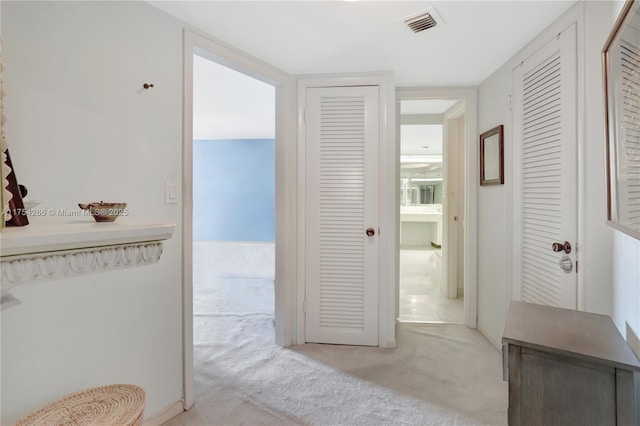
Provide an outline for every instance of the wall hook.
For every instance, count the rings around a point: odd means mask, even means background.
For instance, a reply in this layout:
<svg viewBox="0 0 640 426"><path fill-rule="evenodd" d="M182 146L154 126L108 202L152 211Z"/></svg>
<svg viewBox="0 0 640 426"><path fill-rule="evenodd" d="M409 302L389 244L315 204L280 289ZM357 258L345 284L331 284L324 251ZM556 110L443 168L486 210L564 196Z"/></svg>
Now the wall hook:
<svg viewBox="0 0 640 426"><path fill-rule="evenodd" d="M145 89L153 88L154 86L154 84L144 83L143 86L144 90Z"/></svg>

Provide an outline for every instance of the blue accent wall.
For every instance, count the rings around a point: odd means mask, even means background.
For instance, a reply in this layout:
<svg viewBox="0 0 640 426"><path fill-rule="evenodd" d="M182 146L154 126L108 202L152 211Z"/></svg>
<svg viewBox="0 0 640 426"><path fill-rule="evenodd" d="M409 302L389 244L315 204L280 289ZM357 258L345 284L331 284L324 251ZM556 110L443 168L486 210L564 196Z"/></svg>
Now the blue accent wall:
<svg viewBox="0 0 640 426"><path fill-rule="evenodd" d="M275 139L235 139L233 140L193 140L193 240L245 241L275 242Z"/></svg>

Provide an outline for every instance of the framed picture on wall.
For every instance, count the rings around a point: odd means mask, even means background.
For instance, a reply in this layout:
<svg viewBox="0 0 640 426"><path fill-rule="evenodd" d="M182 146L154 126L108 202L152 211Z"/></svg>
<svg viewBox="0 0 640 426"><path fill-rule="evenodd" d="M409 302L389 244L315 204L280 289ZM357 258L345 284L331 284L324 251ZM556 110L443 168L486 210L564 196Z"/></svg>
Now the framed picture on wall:
<svg viewBox="0 0 640 426"><path fill-rule="evenodd" d="M607 190L607 221L609 225L635 238L640 240L640 29L640 3L636 1L627 1L623 10L611 33L603 51L604 73L604 90L607 110L605 116L607 157L606 168Z"/></svg>
<svg viewBox="0 0 640 426"><path fill-rule="evenodd" d="M497 185L504 184L504 148L503 125L500 125L485 132L480 135L480 185L484 186L491 185Z"/></svg>

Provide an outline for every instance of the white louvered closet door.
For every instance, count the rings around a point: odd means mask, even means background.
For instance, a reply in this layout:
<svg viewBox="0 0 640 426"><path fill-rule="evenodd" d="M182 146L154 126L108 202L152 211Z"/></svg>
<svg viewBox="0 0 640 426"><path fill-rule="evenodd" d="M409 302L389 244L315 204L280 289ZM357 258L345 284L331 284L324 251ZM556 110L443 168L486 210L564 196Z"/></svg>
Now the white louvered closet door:
<svg viewBox="0 0 640 426"><path fill-rule="evenodd" d="M378 346L378 217L379 213L378 180L378 86L362 86L355 87L308 88L306 92L306 146L306 296L306 342ZM374 236L366 236L368 227L376 231Z"/></svg>
<svg viewBox="0 0 640 426"><path fill-rule="evenodd" d="M578 220L577 213L577 106L576 29L574 24L514 69L512 106L513 114L514 227L514 299L528 302L577 309L577 290L576 255ZM563 250L558 252L552 249L553 243L571 244L570 254Z"/></svg>

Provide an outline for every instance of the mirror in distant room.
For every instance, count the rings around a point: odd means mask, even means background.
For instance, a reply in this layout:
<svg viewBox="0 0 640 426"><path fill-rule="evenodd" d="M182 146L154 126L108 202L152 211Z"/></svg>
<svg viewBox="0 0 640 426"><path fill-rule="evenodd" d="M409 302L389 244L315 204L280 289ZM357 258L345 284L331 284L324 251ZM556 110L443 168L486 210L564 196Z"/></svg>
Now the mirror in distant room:
<svg viewBox="0 0 640 426"><path fill-rule="evenodd" d="M605 100L607 106L605 115L607 154L607 215L608 223L615 228L640 240L640 15L640 3L633 1L627 1L611 33L603 51Z"/></svg>
<svg viewBox="0 0 640 426"><path fill-rule="evenodd" d="M480 185L495 185L504 184L503 126L500 125L480 135Z"/></svg>

